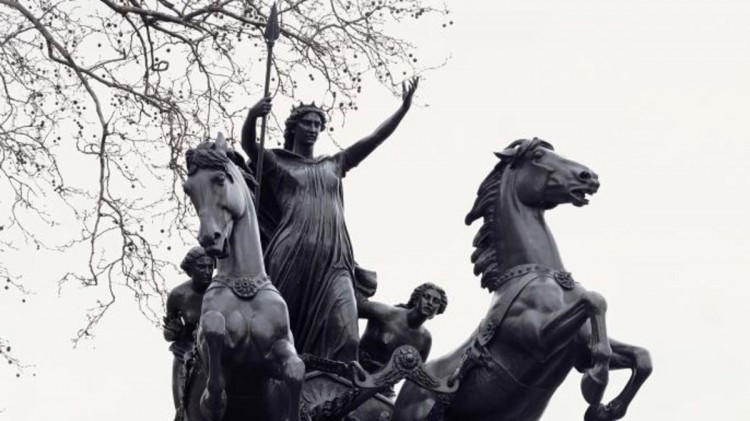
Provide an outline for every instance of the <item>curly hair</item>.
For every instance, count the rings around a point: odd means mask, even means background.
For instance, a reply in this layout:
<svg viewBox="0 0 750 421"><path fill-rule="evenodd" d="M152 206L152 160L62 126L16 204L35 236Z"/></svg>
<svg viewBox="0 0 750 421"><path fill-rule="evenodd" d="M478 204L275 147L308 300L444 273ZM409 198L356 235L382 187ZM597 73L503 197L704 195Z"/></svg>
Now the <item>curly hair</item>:
<svg viewBox="0 0 750 421"><path fill-rule="evenodd" d="M192 267L195 262L202 257L207 255L203 247L199 246L195 246L190 249L181 263L180 267L185 273L189 275Z"/></svg>
<svg viewBox="0 0 750 421"><path fill-rule="evenodd" d="M399 307L409 309L416 307L418 300L424 295L427 290L431 289L437 292L440 296L440 305L438 309L437 314L442 314L445 310L448 304L448 300L446 292L440 287L432 283L428 282L420 285L414 289L410 297L409 301L405 304L400 304L396 307Z"/></svg>
<svg viewBox="0 0 750 421"><path fill-rule="evenodd" d="M290 116L285 120L284 143L283 149L291 151L294 147L294 130L302 116L312 112L318 115L321 120L321 131L325 130L325 125L327 121L324 111L314 103L308 104L301 103L297 106L292 108Z"/></svg>

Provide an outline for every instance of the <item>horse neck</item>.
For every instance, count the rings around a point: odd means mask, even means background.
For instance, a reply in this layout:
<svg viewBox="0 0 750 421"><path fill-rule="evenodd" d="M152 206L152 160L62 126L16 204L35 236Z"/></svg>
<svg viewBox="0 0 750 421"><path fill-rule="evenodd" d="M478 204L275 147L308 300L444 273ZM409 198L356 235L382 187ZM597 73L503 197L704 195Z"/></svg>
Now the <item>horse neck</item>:
<svg viewBox="0 0 750 421"><path fill-rule="evenodd" d="M496 213L494 220L495 226L497 254L500 258L499 270L501 274L516 266L524 264L538 264L554 269L563 269L561 258L553 236L546 223L544 215L544 209L525 205L517 197L513 181L515 173L511 172L505 176L501 182L501 193L498 197L498 202L495 207Z"/></svg>
<svg viewBox="0 0 750 421"><path fill-rule="evenodd" d="M218 260L216 277L220 275L231 277L256 277L266 275L260 240L259 227L253 203L248 192L243 192L245 196L246 210L241 217L235 220L229 241L229 257Z"/></svg>

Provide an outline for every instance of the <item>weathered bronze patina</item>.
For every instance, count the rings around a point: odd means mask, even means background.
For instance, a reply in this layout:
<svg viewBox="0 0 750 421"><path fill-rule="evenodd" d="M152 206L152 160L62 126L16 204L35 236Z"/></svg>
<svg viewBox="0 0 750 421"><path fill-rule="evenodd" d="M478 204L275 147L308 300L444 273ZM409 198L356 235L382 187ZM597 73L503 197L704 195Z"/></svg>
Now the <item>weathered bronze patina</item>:
<svg viewBox="0 0 750 421"><path fill-rule="evenodd" d="M253 167L263 157L260 216L264 231L265 260L272 281L282 294L289 308L291 326L298 352L339 361L356 361L359 338L357 320L355 263L351 243L344 218L342 178L361 162L393 133L410 108L413 96L418 86L418 78L403 87L402 103L396 112L377 128L374 132L333 156L314 156L313 152L319 133L325 128L326 118L324 112L313 104L295 107L285 124L284 149L262 150L256 141L256 121L271 111L271 97L266 97L250 108L242 131L242 145Z"/></svg>
<svg viewBox="0 0 750 421"><path fill-rule="evenodd" d="M387 364L393 353L400 347L404 345L409 345L416 349L423 361L427 361L432 345L432 337L429 331L424 327L424 323L435 316L444 312L447 306L447 295L443 289L432 283L426 283L415 288L408 302L404 304L393 306L374 301L364 301L359 304L359 317L368 320L365 330L360 341L360 362L365 369L371 372L377 371Z"/></svg>
<svg viewBox="0 0 750 421"><path fill-rule="evenodd" d="M617 420L623 417L632 399L651 371L651 359L645 349L617 342L608 337L605 325L606 302L600 294L583 289L565 269L553 237L544 219L544 212L566 202L581 207L588 203L587 195L594 194L599 188L598 176L587 167L556 154L550 144L536 139L516 141L497 155L500 161L480 186L475 204L466 218L467 225L482 217L484 222L473 242L476 250L472 256L475 274L482 276L481 285L493 292L493 300L487 315L471 337L452 353L426 363L425 371L437 378L448 378L459 387L456 393L448 394L407 383L398 395L392 421L435 420L514 421L535 421L540 419L553 394L573 367L584 373L581 388L589 407L585 415L587 421ZM611 369L632 369L632 375L624 390L608 404L601 403Z"/></svg>
<svg viewBox="0 0 750 421"><path fill-rule="evenodd" d="M269 283L263 281L267 278L260 245L260 234L251 193L246 182L247 177L234 162L242 163L220 135L216 142L205 142L187 152L188 177L183 187L193 203L200 220L198 239L208 254L217 258L216 283L211 285L205 293L197 336L197 351L186 393L185 412L186 420L229 421L252 419L261 420L299 420L300 389L304 376L304 364L295 351L293 339L289 327L287 307L277 290Z"/></svg>
<svg viewBox="0 0 750 421"><path fill-rule="evenodd" d="M203 297L211 281L214 268L214 261L201 246L191 248L179 266L191 279L179 285L170 291L166 303L166 315L164 319L163 332L165 340L172 343L169 349L174 354L172 376L172 389L175 408L179 410L185 378L185 355L194 347L194 334L199 322Z"/></svg>

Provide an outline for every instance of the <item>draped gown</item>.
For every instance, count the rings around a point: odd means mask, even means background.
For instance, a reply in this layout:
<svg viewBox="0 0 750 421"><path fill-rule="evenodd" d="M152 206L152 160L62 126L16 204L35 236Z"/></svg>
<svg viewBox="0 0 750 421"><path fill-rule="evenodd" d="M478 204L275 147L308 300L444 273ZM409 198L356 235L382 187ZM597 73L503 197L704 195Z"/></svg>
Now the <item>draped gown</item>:
<svg viewBox="0 0 750 421"><path fill-rule="evenodd" d="M288 305L292 332L297 352L340 361L357 360L358 344L357 310L353 283L355 266L351 244L344 218L342 180L347 170L347 150L332 156L305 158L282 149L277 149L266 152L267 162L264 166L262 208L272 203L278 222L264 250L268 274Z"/></svg>

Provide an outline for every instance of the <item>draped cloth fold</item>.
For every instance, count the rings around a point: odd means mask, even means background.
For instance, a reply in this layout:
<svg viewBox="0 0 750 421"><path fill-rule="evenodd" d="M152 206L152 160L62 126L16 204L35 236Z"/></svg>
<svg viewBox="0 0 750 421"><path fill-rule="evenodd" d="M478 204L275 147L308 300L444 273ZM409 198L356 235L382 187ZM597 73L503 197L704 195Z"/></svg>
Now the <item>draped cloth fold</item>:
<svg viewBox="0 0 750 421"><path fill-rule="evenodd" d="M264 235L265 261L270 278L285 300L289 309L291 329L298 352L341 361L357 360L358 337L357 316L354 281L355 267L351 243L344 219L342 179L347 169L344 154L308 159L281 149L270 150L263 171L263 191L259 217Z"/></svg>

